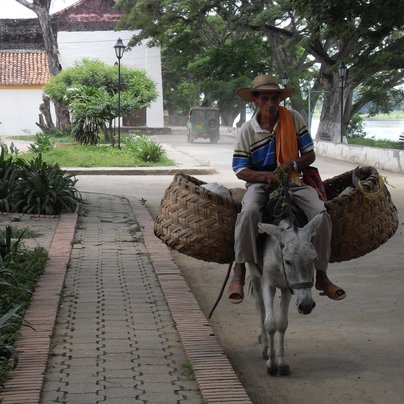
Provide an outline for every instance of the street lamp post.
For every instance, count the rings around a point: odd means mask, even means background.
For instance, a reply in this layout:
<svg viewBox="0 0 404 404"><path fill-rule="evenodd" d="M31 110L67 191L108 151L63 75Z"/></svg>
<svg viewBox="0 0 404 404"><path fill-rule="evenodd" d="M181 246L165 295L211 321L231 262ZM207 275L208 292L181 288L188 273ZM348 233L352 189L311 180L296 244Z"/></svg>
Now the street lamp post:
<svg viewBox="0 0 404 404"><path fill-rule="evenodd" d="M121 102L120 98L121 88L121 75L120 62L124 52L125 48L125 46L122 41L120 37L114 46L116 56L118 60L118 149L120 149L120 129L121 123L120 125L121 115Z"/></svg>
<svg viewBox="0 0 404 404"><path fill-rule="evenodd" d="M307 120L308 126L308 130L311 134L311 85L309 82L307 86L308 96L308 115Z"/></svg>
<svg viewBox="0 0 404 404"><path fill-rule="evenodd" d="M343 143L343 138L344 134L343 127L344 107L344 89L346 82L347 67L346 66L343 61L342 61L338 69L339 71L340 80L341 84L341 97L340 101L341 105L340 104L341 122L341 132L340 130L341 136L341 143Z"/></svg>

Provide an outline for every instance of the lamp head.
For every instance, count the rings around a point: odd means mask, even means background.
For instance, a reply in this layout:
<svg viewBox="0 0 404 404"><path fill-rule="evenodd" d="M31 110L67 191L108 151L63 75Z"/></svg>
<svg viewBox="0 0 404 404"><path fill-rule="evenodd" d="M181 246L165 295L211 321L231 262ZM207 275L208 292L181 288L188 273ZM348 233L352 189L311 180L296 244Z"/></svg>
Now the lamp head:
<svg viewBox="0 0 404 404"><path fill-rule="evenodd" d="M122 58L125 48L125 46L123 43L121 38L119 38L114 46L115 51L116 55L117 58L120 59Z"/></svg>
<svg viewBox="0 0 404 404"><path fill-rule="evenodd" d="M340 77L341 79L345 79L347 71L347 67L344 63L343 61L342 61L338 68Z"/></svg>

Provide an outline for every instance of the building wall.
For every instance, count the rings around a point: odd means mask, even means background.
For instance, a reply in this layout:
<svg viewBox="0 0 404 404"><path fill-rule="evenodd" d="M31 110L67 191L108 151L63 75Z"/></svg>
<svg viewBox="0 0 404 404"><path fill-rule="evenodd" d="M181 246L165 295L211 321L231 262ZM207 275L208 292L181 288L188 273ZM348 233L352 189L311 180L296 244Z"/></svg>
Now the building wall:
<svg viewBox="0 0 404 404"><path fill-rule="evenodd" d="M113 47L120 36L126 46L133 33L130 31L125 31L63 32L58 32L58 42L60 54L60 62L63 68L70 67L76 62L80 61L84 58L98 59L107 64L112 65L117 61ZM157 84L158 98L147 111L147 115L146 126L153 128L164 128L163 107L160 48L148 48L145 46L137 46L125 53L121 60L121 65L131 68L144 70L148 74L149 78Z"/></svg>
<svg viewBox="0 0 404 404"><path fill-rule="evenodd" d="M40 132L40 129L36 126L35 122L38 122L39 107L42 102L42 88L34 89L26 87L17 89L9 88L2 88L0 91L0 136L33 135Z"/></svg>

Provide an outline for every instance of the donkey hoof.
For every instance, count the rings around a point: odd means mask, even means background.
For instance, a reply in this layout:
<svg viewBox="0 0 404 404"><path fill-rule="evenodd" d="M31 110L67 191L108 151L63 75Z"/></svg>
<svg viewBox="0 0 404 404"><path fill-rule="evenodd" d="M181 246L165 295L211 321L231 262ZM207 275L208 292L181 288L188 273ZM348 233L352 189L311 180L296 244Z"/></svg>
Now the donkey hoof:
<svg viewBox="0 0 404 404"><path fill-rule="evenodd" d="M286 376L290 375L291 371L290 373L290 367L286 364L282 365L280 365L279 368L279 376Z"/></svg>
<svg viewBox="0 0 404 404"><path fill-rule="evenodd" d="M270 376L274 376L278 375L278 367L276 366L270 366L272 367L267 367L267 372Z"/></svg>

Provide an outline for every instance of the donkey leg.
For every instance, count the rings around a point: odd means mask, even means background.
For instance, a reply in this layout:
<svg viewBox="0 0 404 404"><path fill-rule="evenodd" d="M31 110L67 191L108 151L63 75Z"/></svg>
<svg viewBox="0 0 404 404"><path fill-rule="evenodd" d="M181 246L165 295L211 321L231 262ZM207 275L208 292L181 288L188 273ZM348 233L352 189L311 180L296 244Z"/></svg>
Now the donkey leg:
<svg viewBox="0 0 404 404"><path fill-rule="evenodd" d="M277 363L279 371L279 375L281 376L290 375L290 370L289 365L285 364L284 351L284 337L286 330L288 326L288 313L290 300L292 295L288 289L281 289L280 313L277 325L278 337L276 353L277 359Z"/></svg>
<svg viewBox="0 0 404 404"><path fill-rule="evenodd" d="M255 301L256 307L259 312L260 316L260 322L261 332L258 338L258 342L262 345L262 356L264 360L268 359L268 337L266 331L264 327L265 313L265 308L262 293L261 277L257 276L252 277L253 290Z"/></svg>
<svg viewBox="0 0 404 404"><path fill-rule="evenodd" d="M267 282L263 281L263 285L262 292L264 302L265 312L264 328L269 339L268 350L268 358L266 363L267 371L270 375L274 375L278 374L278 367L276 359L275 342L275 335L277 324L274 309L274 300L276 288L270 287Z"/></svg>

